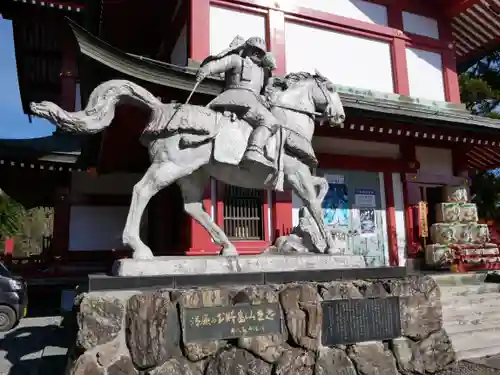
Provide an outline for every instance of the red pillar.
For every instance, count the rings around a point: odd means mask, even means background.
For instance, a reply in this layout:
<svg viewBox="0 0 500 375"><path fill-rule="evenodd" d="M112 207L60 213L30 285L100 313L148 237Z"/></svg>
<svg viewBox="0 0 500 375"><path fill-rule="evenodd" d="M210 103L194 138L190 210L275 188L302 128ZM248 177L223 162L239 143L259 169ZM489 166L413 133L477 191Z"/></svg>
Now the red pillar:
<svg viewBox="0 0 500 375"><path fill-rule="evenodd" d="M439 32L442 38L446 43L448 48L442 52L442 59L444 79L445 97L446 101L459 104L461 103L459 83L458 80L456 56L456 51L453 42L454 38L451 32L451 20L447 18L441 18L439 24Z"/></svg>
<svg viewBox="0 0 500 375"><path fill-rule="evenodd" d="M402 30L404 30L402 14L403 10L401 5L397 5L396 2L388 8L388 21L390 26L399 30L400 37L395 37L392 42L392 47L391 51L392 57L393 74L394 88L395 92L402 95L410 95L409 80L408 75L406 53L406 42L403 38L403 34Z"/></svg>
<svg viewBox="0 0 500 375"><path fill-rule="evenodd" d="M276 56L277 66L276 75L286 75L285 36L285 17L282 11L270 9L268 15L267 21L268 41L269 47L271 51ZM289 234L293 227L292 218L292 190L281 192L274 192L272 196L272 233L270 233L271 242L275 240L280 236Z"/></svg>

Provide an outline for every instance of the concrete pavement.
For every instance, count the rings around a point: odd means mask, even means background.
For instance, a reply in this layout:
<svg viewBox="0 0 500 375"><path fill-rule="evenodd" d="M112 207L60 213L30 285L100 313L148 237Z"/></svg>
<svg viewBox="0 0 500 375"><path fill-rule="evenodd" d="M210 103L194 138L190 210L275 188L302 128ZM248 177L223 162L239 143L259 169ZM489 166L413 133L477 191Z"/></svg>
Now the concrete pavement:
<svg viewBox="0 0 500 375"><path fill-rule="evenodd" d="M27 318L21 321L18 327L11 331L6 333L0 333L0 375L31 375L46 374L61 375L64 368L66 352L67 352L64 334L63 330L60 326L62 318L55 316L45 317Z"/></svg>

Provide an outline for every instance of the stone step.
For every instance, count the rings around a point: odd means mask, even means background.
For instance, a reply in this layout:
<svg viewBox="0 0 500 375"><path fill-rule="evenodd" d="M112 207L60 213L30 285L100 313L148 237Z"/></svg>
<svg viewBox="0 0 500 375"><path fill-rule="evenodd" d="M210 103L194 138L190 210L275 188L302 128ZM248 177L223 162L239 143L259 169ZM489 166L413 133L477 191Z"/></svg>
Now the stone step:
<svg viewBox="0 0 500 375"><path fill-rule="evenodd" d="M487 321L496 320L494 319L500 318L500 311L498 307L494 306L495 307L484 308L478 309L476 306L475 308L469 307L463 307L455 309L445 309L443 312L443 319L445 323L451 325L455 324L455 322L466 319L474 320L481 319Z"/></svg>
<svg viewBox="0 0 500 375"><path fill-rule="evenodd" d="M456 296L445 298L441 298L441 303L444 309L452 309L466 306L471 307L476 306L479 310L481 304L481 308L486 308L496 306L500 306L500 293L481 293L483 294L460 296Z"/></svg>
<svg viewBox="0 0 500 375"><path fill-rule="evenodd" d="M478 349L484 349L484 351L489 348L498 347L500 340L500 329L498 326L495 328L489 328L465 332L448 334L456 352L472 352L477 351L482 352ZM492 353L493 354L500 353L500 351Z"/></svg>
<svg viewBox="0 0 500 375"><path fill-rule="evenodd" d="M445 299L457 296L462 296L482 294L491 293L500 293L500 285L491 283L484 283L482 284L467 285L453 286L446 286L440 287L441 295L442 300Z"/></svg>
<svg viewBox="0 0 500 375"><path fill-rule="evenodd" d="M444 323L444 328L449 335L468 332L473 332L481 330L494 329L500 327L500 314L497 314L494 318L489 318L474 316L469 316L462 319L457 319L452 323L448 324Z"/></svg>
<svg viewBox="0 0 500 375"><path fill-rule="evenodd" d="M484 284L487 274L485 273L478 273L472 272L470 273L449 273L445 274L431 275L431 276L441 288L457 286L470 285L479 285Z"/></svg>
<svg viewBox="0 0 500 375"><path fill-rule="evenodd" d="M492 283L485 283L486 273L469 273L467 274L454 274L438 275L433 277L440 288L443 313L443 325L451 340L457 355L457 359L461 360L480 357L488 355L497 355L500 351L500 284Z"/></svg>
<svg viewBox="0 0 500 375"><path fill-rule="evenodd" d="M456 351L456 356L457 360L464 360L476 358L480 358L488 356L492 356L497 355L500 351L500 345L495 345L497 346L492 346L470 349L471 350L466 350Z"/></svg>

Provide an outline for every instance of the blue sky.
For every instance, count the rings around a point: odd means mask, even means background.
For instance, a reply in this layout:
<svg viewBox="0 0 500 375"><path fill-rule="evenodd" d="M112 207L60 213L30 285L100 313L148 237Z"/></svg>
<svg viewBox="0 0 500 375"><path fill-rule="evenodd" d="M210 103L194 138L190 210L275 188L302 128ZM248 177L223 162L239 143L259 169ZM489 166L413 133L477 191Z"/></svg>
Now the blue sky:
<svg viewBox="0 0 500 375"><path fill-rule="evenodd" d="M42 119L36 118L30 123L27 115L23 113L20 97L18 82L11 21L5 20L0 15L0 119L0 138L35 138L50 135L55 129L53 125Z"/></svg>

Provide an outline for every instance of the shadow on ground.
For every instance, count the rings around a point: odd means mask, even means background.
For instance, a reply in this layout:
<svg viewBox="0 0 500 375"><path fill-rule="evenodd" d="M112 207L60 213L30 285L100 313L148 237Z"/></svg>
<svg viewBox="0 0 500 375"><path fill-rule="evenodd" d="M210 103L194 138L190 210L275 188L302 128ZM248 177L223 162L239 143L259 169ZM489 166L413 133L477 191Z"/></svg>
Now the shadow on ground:
<svg viewBox="0 0 500 375"><path fill-rule="evenodd" d="M3 338L0 342L0 351L5 353L4 360L6 364L10 364L9 369L0 369L0 373L11 375L34 375L51 374L56 375L63 374L66 361L66 355L61 350L50 353L52 348L64 348L67 344L67 336L65 330L54 324L35 326L32 325L24 326L22 324L15 329L5 334Z"/></svg>

